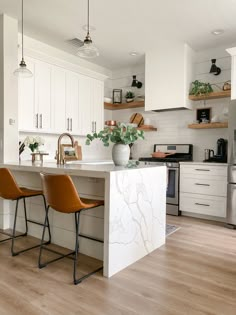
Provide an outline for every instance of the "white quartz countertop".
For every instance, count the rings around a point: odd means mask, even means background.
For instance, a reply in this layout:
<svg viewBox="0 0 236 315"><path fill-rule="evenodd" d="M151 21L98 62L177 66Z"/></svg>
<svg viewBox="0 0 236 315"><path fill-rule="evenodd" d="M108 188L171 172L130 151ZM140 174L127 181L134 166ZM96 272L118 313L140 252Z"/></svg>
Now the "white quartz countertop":
<svg viewBox="0 0 236 315"><path fill-rule="evenodd" d="M185 165L202 165L217 166L226 166L229 164L225 163L210 162L196 161L182 161L184 162L180 162L180 164Z"/></svg>
<svg viewBox="0 0 236 315"><path fill-rule="evenodd" d="M64 165L57 165L55 161L45 161L40 164L34 164L30 161L10 162L6 162L0 165L0 167L4 167L9 168L12 170L37 172L41 172L59 174L65 174L81 176L88 176L100 178L104 178L111 172L129 171L148 168L159 167L164 167L162 166L142 165L134 166L136 167L131 167L115 166L112 161L91 161L85 160L87 161L78 161L67 163Z"/></svg>

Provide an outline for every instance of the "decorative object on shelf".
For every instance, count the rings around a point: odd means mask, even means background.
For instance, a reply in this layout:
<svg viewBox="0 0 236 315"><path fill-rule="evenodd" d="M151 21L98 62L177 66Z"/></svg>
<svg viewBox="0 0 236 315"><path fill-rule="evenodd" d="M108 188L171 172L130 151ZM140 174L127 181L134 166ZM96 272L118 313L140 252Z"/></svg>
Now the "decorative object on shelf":
<svg viewBox="0 0 236 315"><path fill-rule="evenodd" d="M209 123L210 120L211 108L201 108L196 110L196 120L197 120L201 123Z"/></svg>
<svg viewBox="0 0 236 315"><path fill-rule="evenodd" d="M113 89L113 104L121 104L122 102L122 89Z"/></svg>
<svg viewBox="0 0 236 315"><path fill-rule="evenodd" d="M134 101L135 94L131 91L127 91L125 96L126 98L126 102L129 103Z"/></svg>
<svg viewBox="0 0 236 315"><path fill-rule="evenodd" d="M135 113L131 115L130 119L130 123L136 123L137 125L137 127L139 127L144 124L144 120L143 116L139 113Z"/></svg>
<svg viewBox="0 0 236 315"><path fill-rule="evenodd" d="M98 133L88 134L86 141L86 145L90 145L91 141L98 139L102 141L104 146L108 147L110 142L114 143L112 150L112 158L115 165L120 166L124 166L128 164L130 153L130 147L129 145L139 139L144 139L144 132L136 129L127 125L123 123L118 123L118 125L113 128L106 127Z"/></svg>
<svg viewBox="0 0 236 315"><path fill-rule="evenodd" d="M32 153L40 151L39 150L39 146L44 145L44 139L38 136L34 137L27 136L24 141L25 146L30 148L28 149L30 149Z"/></svg>
<svg viewBox="0 0 236 315"><path fill-rule="evenodd" d="M221 69L218 67L217 67L215 63L216 63L216 59L211 59L212 64L210 70L209 74L210 73L213 73L215 75L219 75L221 73Z"/></svg>
<svg viewBox="0 0 236 315"><path fill-rule="evenodd" d="M90 32L89 17L89 0L88 0L87 21L87 34L84 40L84 45L79 48L77 52L77 54L79 57L86 58L93 58L99 56L99 52L97 48L97 47L94 46L92 40L90 36Z"/></svg>
<svg viewBox="0 0 236 315"><path fill-rule="evenodd" d="M104 102L108 103L112 103L112 98L108 97L104 97Z"/></svg>
<svg viewBox="0 0 236 315"><path fill-rule="evenodd" d="M206 83L195 80L195 81L191 83L191 89L189 95L194 95L196 96L206 94L213 92L213 91L212 87L210 83Z"/></svg>
<svg viewBox="0 0 236 315"><path fill-rule="evenodd" d="M227 81L223 84L222 90L224 91L228 91L231 90L231 81L229 80Z"/></svg>
<svg viewBox="0 0 236 315"><path fill-rule="evenodd" d="M33 76L33 73L28 69L24 59L24 45L23 38L24 34L23 21L24 1L23 3L24 0L22 0L21 12L22 14L22 22L21 20L22 26L21 43L22 54L22 58L20 64L19 63L19 68L14 71L14 75L18 77L24 78L28 78Z"/></svg>
<svg viewBox="0 0 236 315"><path fill-rule="evenodd" d="M141 82L136 79L136 75L133 75L133 79L132 82L131 87L135 87L140 88L142 87L142 82Z"/></svg>

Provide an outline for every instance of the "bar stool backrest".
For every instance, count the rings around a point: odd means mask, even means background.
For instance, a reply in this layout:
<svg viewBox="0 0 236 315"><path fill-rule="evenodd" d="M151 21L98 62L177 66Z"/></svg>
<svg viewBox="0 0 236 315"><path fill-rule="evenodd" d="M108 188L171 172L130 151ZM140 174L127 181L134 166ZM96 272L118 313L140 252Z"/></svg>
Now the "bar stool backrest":
<svg viewBox="0 0 236 315"><path fill-rule="evenodd" d="M22 195L22 193L12 174L9 169L5 168L0 168L0 197L1 197L5 199L15 200L21 197Z"/></svg>
<svg viewBox="0 0 236 315"><path fill-rule="evenodd" d="M84 208L84 205L80 198L76 189L70 176L66 175L52 174L46 174L40 173L41 179L42 179L43 191L47 202L49 206L56 210L60 212L69 213L73 212L78 211Z"/></svg>

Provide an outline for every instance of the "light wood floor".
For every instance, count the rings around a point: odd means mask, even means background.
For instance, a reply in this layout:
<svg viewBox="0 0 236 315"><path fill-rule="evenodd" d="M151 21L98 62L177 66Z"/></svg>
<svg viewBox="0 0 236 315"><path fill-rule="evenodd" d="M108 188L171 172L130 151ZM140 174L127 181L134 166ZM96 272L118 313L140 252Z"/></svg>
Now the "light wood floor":
<svg viewBox="0 0 236 315"><path fill-rule="evenodd" d="M0 315L43 315L47 314L64 315L72 314L85 315L116 315L120 314L165 315L183 315L187 314L192 315L208 314L221 315L236 315L236 230L229 230L223 227L218 223L183 217L168 217L168 223L182 226L179 230L168 237L166 245L109 279L104 278L98 273L77 286L72 285L72 261L68 259L52 264L41 270L37 269L37 250L22 254L16 257L11 257L9 243L0 244ZM82 263L82 269L92 268L95 261L84 256Z"/></svg>

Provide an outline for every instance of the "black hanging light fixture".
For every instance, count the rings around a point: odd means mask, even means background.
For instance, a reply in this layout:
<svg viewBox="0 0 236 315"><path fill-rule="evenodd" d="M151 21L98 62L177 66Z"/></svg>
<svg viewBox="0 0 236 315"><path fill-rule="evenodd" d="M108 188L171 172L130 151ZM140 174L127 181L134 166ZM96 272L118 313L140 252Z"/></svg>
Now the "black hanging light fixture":
<svg viewBox="0 0 236 315"><path fill-rule="evenodd" d="M88 0L88 4L87 21L87 34L84 40L84 45L79 48L77 52L77 55L83 58L94 58L98 56L99 56L99 52L97 48L94 46L92 40L90 36L89 16L89 0Z"/></svg>
<svg viewBox="0 0 236 315"><path fill-rule="evenodd" d="M136 75L133 75L133 79L132 82L131 87L135 87L140 88L142 87L142 83L136 79Z"/></svg>
<svg viewBox="0 0 236 315"><path fill-rule="evenodd" d="M14 71L14 75L18 76L16 77L28 78L33 76L33 73L28 69L26 64L24 60L24 44L23 39L24 33L23 35L24 30L23 25L23 18L24 4L23 0L22 1L22 12L21 10L22 16L22 36L21 40L22 40L21 46L22 50L22 58L18 68Z"/></svg>
<svg viewBox="0 0 236 315"><path fill-rule="evenodd" d="M216 59L211 59L212 65L211 66L210 73L213 73L215 75L219 75L221 73L221 69L218 67L217 67L215 63L216 63Z"/></svg>

